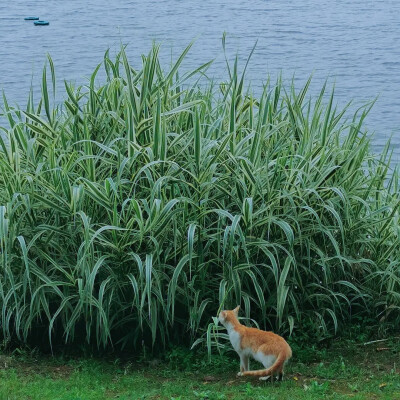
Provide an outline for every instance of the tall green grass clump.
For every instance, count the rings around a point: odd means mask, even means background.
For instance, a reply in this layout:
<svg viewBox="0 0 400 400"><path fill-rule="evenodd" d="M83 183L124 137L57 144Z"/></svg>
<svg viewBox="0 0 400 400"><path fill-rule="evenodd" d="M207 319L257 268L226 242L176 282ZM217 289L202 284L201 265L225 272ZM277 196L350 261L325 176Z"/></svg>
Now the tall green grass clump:
<svg viewBox="0 0 400 400"><path fill-rule="evenodd" d="M25 110L11 107L3 96L4 112L9 127L2 128L0 162L0 327L3 338L29 342L44 336L51 344L87 342L100 347L156 345L192 342L202 336L219 307L242 305L244 315L259 322L260 327L286 334L306 331L310 338L323 338L365 318L374 325L393 326L400 321L399 187L397 171L390 171L389 145L379 157L373 155L363 122L369 107L358 110L352 119L345 118L349 109L338 110L325 86L314 100L307 95L310 81L298 92L293 85L285 89L281 80L266 83L259 98L246 88L244 73L239 73L237 60L227 67L227 80L219 84L205 79L208 63L187 74L179 73L189 46L166 73L159 61L159 46L154 46L137 70L129 64L124 48L112 60L108 52L85 86L75 87L66 81L64 103L54 106L56 82L52 59L44 69L40 102L35 103L32 92ZM105 68L105 83L98 87L95 82L99 68Z"/></svg>

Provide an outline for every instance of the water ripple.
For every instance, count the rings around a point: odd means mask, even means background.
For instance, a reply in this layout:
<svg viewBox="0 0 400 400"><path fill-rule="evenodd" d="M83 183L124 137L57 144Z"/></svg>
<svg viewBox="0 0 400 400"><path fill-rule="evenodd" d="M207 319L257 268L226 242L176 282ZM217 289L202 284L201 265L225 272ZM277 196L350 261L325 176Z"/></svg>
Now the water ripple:
<svg viewBox="0 0 400 400"><path fill-rule="evenodd" d="M314 72L313 93L317 93L327 77L336 85L337 100L341 104L354 97L357 104L379 97L367 120L370 130L377 132L373 143L378 150L393 133L393 143L400 143L400 73L400 53L397 48L400 37L400 2L396 0L345 0L338 2L327 0L307 0L291 2L256 0L245 2L241 0L163 0L159 1L119 0L68 0L28 0L23 2L1 2L0 7L0 88L5 90L11 103L25 104L33 75L37 90L47 51L52 54L59 80L59 90L63 88L63 78L71 79L79 83L87 83L87 77L102 59L105 50L110 46L112 55L122 43L127 43L129 56L135 66L140 63L140 54L148 51L153 39L163 43L161 56L168 65L172 53L176 55L196 36L197 40L185 63L184 68L195 67L213 58L217 60L209 72L218 79L225 76L224 61L221 51L221 38L224 31L228 33L229 56L234 56L238 50L243 61L258 38L258 45L253 57L248 76L254 88L259 87L269 73L274 79L281 71L288 83L295 74L297 84L303 83ZM37 15L51 22L49 27L37 27L22 19L29 15ZM400 146L394 147L396 161L400 161Z"/></svg>

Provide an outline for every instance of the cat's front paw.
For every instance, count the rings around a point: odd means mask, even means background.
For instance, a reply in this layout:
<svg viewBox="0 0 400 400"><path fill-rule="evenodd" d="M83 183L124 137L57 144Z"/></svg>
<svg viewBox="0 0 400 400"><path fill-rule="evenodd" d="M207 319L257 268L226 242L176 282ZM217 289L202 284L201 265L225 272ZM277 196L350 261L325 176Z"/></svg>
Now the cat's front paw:
<svg viewBox="0 0 400 400"><path fill-rule="evenodd" d="M243 376L243 372L238 372L237 375L239 377Z"/></svg>

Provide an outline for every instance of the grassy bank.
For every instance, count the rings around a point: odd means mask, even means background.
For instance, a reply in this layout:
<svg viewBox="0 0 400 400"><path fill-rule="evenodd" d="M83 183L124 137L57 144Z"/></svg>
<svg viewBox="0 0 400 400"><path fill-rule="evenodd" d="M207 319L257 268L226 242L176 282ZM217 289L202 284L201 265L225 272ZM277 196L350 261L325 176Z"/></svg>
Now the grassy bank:
<svg viewBox="0 0 400 400"><path fill-rule="evenodd" d="M243 316L258 322L260 327L312 341L334 336L361 322L380 332L397 327L400 320L400 286L399 193L397 172L390 173L390 154L388 146L379 157L373 155L364 122L368 107L358 110L347 120L348 110L337 109L333 94L324 89L312 100L307 93L310 81L303 88L285 87L280 80L266 83L261 97L254 97L236 63L228 65L225 82L209 82L206 72L209 63L187 74L180 71L189 47L169 70L159 64L159 47L154 46L138 68L130 65L124 49L112 60L108 52L85 86L75 87L66 81L64 103L54 105L56 78L51 58L43 71L41 99L34 99L32 92L25 110L12 108L4 96L3 109L10 126L1 128L6 138L0 140L0 324L2 339L39 344L89 343L95 347L161 347L166 343L190 344L203 336L218 308L242 305ZM104 68L106 79L100 86L95 84L99 68Z"/></svg>
<svg viewBox="0 0 400 400"><path fill-rule="evenodd" d="M397 338L393 340L365 345L361 343L337 342L330 350L299 350L289 366L285 381L281 383L261 383L256 380L237 378L238 360L226 357L213 356L211 366L201 358L190 357L191 363L187 360L185 352L176 350L161 360L135 362L117 360L101 361L86 358L70 360L36 358L25 353L12 356L0 356L0 398L11 400L17 399L46 400L86 400L93 399L97 400L115 398L128 400L145 399L237 399L250 398L255 400L308 399L400 399L400 372L398 366L400 343Z"/></svg>

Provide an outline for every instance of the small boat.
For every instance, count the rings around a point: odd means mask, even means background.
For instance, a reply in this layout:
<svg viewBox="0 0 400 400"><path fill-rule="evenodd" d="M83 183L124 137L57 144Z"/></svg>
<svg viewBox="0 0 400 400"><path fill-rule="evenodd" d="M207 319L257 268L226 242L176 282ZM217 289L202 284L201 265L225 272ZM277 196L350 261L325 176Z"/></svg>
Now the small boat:
<svg viewBox="0 0 400 400"><path fill-rule="evenodd" d="M39 20L39 17L29 16L31 17L25 17L24 20L28 21L32 21Z"/></svg>
<svg viewBox="0 0 400 400"><path fill-rule="evenodd" d="M38 20L39 21L34 21L34 25L39 26L44 26L49 25L49 22L48 21Z"/></svg>

